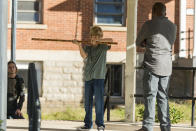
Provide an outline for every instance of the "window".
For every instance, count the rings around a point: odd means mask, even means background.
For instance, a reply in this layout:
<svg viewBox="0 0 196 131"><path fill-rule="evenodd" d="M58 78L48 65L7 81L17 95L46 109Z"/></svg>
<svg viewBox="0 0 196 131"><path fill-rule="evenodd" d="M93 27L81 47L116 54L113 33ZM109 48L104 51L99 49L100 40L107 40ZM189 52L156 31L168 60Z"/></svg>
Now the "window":
<svg viewBox="0 0 196 131"><path fill-rule="evenodd" d="M108 86L110 85L110 95L113 96L124 96L124 64L107 64L108 75L105 92L109 91L108 90ZM109 81L110 83L110 84L108 83Z"/></svg>
<svg viewBox="0 0 196 131"><path fill-rule="evenodd" d="M124 25L125 9L124 4L125 6L125 0L95 0L95 5L94 3L95 9L94 11L95 15L95 24L102 25L120 25L120 26Z"/></svg>
<svg viewBox="0 0 196 131"><path fill-rule="evenodd" d="M20 23L41 23L42 21L42 15L41 0L18 0L17 5L17 22Z"/></svg>

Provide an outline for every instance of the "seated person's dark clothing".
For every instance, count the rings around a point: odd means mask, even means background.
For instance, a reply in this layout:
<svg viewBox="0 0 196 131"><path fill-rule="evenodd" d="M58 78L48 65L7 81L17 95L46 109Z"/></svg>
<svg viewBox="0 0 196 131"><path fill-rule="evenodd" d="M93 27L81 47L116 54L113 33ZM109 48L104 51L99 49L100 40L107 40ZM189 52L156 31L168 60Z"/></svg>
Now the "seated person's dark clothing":
<svg viewBox="0 0 196 131"><path fill-rule="evenodd" d="M25 97L24 81L23 78L22 78L17 75L16 76L15 78L8 78L8 82L7 99L7 119L23 119L25 118L21 115L16 114L16 110L18 109L21 110L22 108Z"/></svg>

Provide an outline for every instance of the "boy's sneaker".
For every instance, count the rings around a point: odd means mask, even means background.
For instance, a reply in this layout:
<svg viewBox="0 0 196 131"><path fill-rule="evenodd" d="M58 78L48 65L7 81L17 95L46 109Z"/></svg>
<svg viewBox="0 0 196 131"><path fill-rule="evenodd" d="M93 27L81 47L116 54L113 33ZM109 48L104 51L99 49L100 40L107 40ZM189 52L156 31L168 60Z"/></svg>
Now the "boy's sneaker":
<svg viewBox="0 0 196 131"><path fill-rule="evenodd" d="M135 131L147 131L143 128L139 129Z"/></svg>
<svg viewBox="0 0 196 131"><path fill-rule="evenodd" d="M85 125L77 129L80 131L90 131L92 129L88 127L86 127Z"/></svg>
<svg viewBox="0 0 196 131"><path fill-rule="evenodd" d="M102 126L101 126L96 129L99 131L104 131L105 128Z"/></svg>

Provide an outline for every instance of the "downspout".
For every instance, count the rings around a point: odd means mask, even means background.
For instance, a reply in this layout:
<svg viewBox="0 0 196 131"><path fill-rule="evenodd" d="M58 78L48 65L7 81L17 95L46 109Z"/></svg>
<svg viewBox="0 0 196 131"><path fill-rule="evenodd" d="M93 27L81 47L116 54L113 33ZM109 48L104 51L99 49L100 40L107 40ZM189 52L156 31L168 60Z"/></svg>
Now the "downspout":
<svg viewBox="0 0 196 131"><path fill-rule="evenodd" d="M12 25L11 28L11 60L14 61L15 61L15 56L16 52L15 54L16 50L16 28L17 14L17 0L12 0L12 10L11 25Z"/></svg>
<svg viewBox="0 0 196 131"><path fill-rule="evenodd" d="M193 53L193 58L196 57L196 38L195 40L196 36L196 0L194 2L194 40Z"/></svg>
<svg viewBox="0 0 196 131"><path fill-rule="evenodd" d="M186 0L180 0L180 21L179 36L179 50L180 48L179 53L179 57L182 58L186 57Z"/></svg>

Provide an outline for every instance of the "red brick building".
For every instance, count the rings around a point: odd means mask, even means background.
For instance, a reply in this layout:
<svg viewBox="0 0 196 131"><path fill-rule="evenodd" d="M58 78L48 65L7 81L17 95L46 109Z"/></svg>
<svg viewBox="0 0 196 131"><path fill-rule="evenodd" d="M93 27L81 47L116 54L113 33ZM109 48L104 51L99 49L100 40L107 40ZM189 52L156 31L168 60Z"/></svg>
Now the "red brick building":
<svg viewBox="0 0 196 131"><path fill-rule="evenodd" d="M126 58L126 42L127 38L126 19L127 13L126 9L127 5L126 4L128 0L18 0L18 11L16 43L16 60L21 74L25 77L29 62L35 62L38 70L38 74L41 100L43 107L56 108L60 108L70 104L79 104L82 102L83 92L82 70L83 62L79 54L78 47L72 43L68 42L46 41L31 40L34 38L57 39L71 40L75 39L82 40L89 40L89 30L92 25L99 25L103 29L105 38L112 38L119 45L112 45L112 49L108 52L107 61L108 65L112 70L112 76L113 84L112 95L122 99L124 98L124 65ZM140 29L142 24L147 20L151 18L151 10L153 3L159 1L165 3L167 7L167 15L171 21L177 24L179 33L180 25L180 0L142 0L138 0L138 30ZM193 7L193 0L181 0L188 2L181 6L188 9L190 13L186 15L186 32L189 28L193 31L193 15L191 14ZM11 0L9 0L9 13L8 50L10 50L11 31L10 27L11 15ZM178 56L180 48L179 36L178 34L174 47L174 54ZM143 54L139 48L138 51L138 63L140 63L140 58ZM190 39L190 46L185 47L192 49L194 40ZM183 57L189 56L187 51ZM186 33L186 37L188 37L188 33ZM56 103L51 105L51 102ZM191 55L192 51L189 52Z"/></svg>

